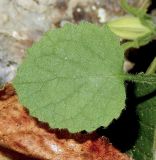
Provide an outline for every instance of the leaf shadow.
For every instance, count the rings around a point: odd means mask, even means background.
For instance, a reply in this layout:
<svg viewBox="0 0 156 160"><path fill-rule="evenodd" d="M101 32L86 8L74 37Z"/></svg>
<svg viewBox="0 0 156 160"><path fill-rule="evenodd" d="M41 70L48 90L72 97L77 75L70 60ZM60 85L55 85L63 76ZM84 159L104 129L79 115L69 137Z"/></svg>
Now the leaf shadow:
<svg viewBox="0 0 156 160"><path fill-rule="evenodd" d="M139 123L139 116L138 116L136 111L137 107L137 105L156 96L156 89L153 91L145 95L140 97L136 97L134 93L135 85L134 83L130 82L126 82L126 88L127 94L126 105L126 109L122 111L121 115L120 115L119 119L113 121L107 128L101 127L97 129L97 133L102 136L103 135L109 138L110 142L117 148L123 152L125 152L132 148L135 144L137 139L138 139L140 126Z"/></svg>
<svg viewBox="0 0 156 160"><path fill-rule="evenodd" d="M124 152L130 149L135 143L138 137L139 125L139 118L137 114L136 113L136 98L134 94L134 83L125 82L127 83L125 84L127 92L126 107L122 112L119 118L120 119L115 120L115 118L113 121L107 128L101 127L98 129L97 130L98 134L103 135L104 135L109 138L110 142L117 148Z"/></svg>

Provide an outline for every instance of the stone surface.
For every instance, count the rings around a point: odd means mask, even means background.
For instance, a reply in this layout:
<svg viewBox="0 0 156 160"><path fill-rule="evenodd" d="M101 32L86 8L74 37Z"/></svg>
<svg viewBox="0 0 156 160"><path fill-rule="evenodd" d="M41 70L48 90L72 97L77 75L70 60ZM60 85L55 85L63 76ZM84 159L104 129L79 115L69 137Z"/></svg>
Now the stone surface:
<svg viewBox="0 0 156 160"><path fill-rule="evenodd" d="M6 82L11 81L15 75L16 69L21 62L26 52L25 53L26 48L30 47L33 42L38 40L42 35L45 32L51 28L62 27L66 23L78 23L83 20L88 21L92 23L102 24L107 21L107 20L117 16L121 16L123 13L119 5L119 0L58 0L15 0L17 1L9 0L1 0L0 3L0 44L1 42L0 51L0 84ZM140 1L134 0L129 0L129 2L133 4L138 5Z"/></svg>

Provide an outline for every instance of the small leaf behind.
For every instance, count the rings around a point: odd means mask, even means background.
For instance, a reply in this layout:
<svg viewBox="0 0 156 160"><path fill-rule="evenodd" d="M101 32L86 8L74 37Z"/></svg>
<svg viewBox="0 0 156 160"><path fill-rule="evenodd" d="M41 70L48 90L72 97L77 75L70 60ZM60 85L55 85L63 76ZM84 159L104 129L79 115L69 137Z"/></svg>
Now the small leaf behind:
<svg viewBox="0 0 156 160"><path fill-rule="evenodd" d="M142 100L146 100L144 101L137 106L137 113L139 116L140 122L139 120L140 126L139 135L136 143L134 147L131 151L132 154L135 160L154 160L154 140L156 125L156 88L155 84L153 85L137 83L136 90L136 95L143 98L139 98L142 102Z"/></svg>

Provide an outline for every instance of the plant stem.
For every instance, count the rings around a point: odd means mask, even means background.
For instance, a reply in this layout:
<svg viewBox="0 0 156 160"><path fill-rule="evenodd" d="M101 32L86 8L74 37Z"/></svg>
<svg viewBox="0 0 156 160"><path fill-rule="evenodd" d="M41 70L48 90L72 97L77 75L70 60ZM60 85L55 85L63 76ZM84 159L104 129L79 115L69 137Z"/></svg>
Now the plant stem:
<svg viewBox="0 0 156 160"><path fill-rule="evenodd" d="M126 77L124 79L128 81L136 82L140 83L144 83L153 85L154 84L155 86L156 82L156 74L146 75L148 74L141 73L139 74L134 74L136 75L132 74L127 74L123 75Z"/></svg>
<svg viewBox="0 0 156 160"><path fill-rule="evenodd" d="M154 74L156 71L156 57L155 57L148 68L145 74L149 75L150 74Z"/></svg>
<svg viewBox="0 0 156 160"><path fill-rule="evenodd" d="M153 32L153 34L149 33L151 34L147 34L142 37L139 38L132 41L128 41L128 42L122 44L121 46L122 46L124 50L127 50L129 48L138 48L147 44L151 41L152 41L153 37L155 37L156 36Z"/></svg>

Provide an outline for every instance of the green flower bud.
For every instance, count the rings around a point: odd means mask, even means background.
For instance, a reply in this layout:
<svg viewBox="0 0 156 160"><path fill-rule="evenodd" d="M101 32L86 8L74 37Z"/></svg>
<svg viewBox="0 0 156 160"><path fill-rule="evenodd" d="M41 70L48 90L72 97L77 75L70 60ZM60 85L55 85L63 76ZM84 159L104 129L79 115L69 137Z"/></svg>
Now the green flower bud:
<svg viewBox="0 0 156 160"><path fill-rule="evenodd" d="M125 16L120 18L119 18L111 21L107 23L111 30L113 32L118 36L124 39L133 40L134 40L152 32L148 27L143 24L142 23L140 19L136 17L130 16Z"/></svg>

